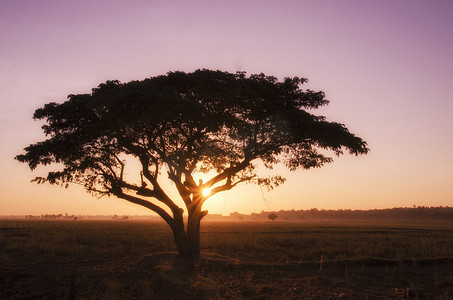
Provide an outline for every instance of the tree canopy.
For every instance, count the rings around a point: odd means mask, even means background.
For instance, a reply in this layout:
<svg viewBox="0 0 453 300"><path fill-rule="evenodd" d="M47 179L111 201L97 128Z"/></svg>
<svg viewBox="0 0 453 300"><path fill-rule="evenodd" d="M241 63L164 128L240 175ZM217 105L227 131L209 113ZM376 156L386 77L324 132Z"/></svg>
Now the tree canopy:
<svg viewBox="0 0 453 300"><path fill-rule="evenodd" d="M93 89L90 94L69 95L68 100L60 104L52 102L35 111L34 118L47 121L42 128L48 139L25 148L25 154L15 156L17 160L27 163L34 170L38 165L61 164L61 170L51 172L45 177L37 177L34 181L55 184L82 183L88 191L100 195L113 195L148 208L157 213L173 228L182 211L160 186L160 176L167 176L175 185L190 215L192 211L199 211L204 201L212 195L232 188L242 182L255 183L272 187L285 182L281 176L261 178L256 172L255 166L259 161L268 167L281 163L291 170L321 167L333 159L317 150L323 149L340 156L344 150L356 155L368 153L367 143L353 134L342 124L327 121L325 117L313 115L310 111L328 104L324 93L301 88L308 79L296 77L282 80L261 74L247 76L244 72L233 73L203 69L191 73L173 72L139 81L124 83L117 81L108 81ZM126 161L124 156L133 157L140 163L140 180L129 180L125 174ZM194 173L215 171L216 175L204 182L195 182ZM201 219L206 212L200 212L196 218ZM210 187L210 194L202 192Z"/></svg>

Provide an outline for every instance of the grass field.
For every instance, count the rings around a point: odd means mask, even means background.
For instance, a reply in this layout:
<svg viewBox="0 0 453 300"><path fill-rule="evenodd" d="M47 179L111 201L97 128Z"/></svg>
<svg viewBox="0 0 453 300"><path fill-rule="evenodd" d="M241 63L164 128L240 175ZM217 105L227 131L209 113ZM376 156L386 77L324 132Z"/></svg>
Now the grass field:
<svg viewBox="0 0 453 300"><path fill-rule="evenodd" d="M384 224L368 222L346 223L342 222L304 223L278 222L255 223L251 222L202 222L202 259L196 269L190 270L179 265L171 232L164 223L145 221L0 220L0 299L231 299L453 299L453 223L406 223L388 222Z"/></svg>

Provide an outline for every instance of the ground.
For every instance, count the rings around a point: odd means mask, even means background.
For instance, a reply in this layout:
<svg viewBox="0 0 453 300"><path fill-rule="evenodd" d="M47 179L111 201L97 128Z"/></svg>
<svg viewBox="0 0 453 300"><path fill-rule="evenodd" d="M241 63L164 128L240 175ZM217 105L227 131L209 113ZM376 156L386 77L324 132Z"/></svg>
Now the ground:
<svg viewBox="0 0 453 300"><path fill-rule="evenodd" d="M280 222L203 222L201 241L203 250L199 264L192 269L177 256L170 231L164 223L132 220L113 221L57 220L52 221L32 220L0 220L0 299L210 299L214 298L255 299L453 299L453 224L435 222L425 223L370 223L306 222L302 223Z"/></svg>

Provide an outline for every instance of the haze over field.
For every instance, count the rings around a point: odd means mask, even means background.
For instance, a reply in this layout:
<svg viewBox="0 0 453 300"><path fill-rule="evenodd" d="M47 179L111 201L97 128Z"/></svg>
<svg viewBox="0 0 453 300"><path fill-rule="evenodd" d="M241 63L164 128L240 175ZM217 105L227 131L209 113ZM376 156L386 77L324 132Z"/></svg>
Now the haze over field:
<svg viewBox="0 0 453 300"><path fill-rule="evenodd" d="M23 148L44 138L40 128L42 124L31 119L34 110L51 101L63 102L68 94L89 93L93 87L110 79L118 79L123 82L138 80L176 70L190 72L199 68L219 69L231 72L245 71L249 74L264 72L282 79L287 76L308 77L307 88L324 91L331 102L329 106L313 113L326 115L329 120L343 123L352 131L367 141L371 152L365 156L342 156L323 168L293 173L277 167L272 173L280 173L288 179L285 184L270 192L251 185L244 185L208 200L204 207L212 213L228 214L234 211L245 213L264 210L324 208L329 209L349 208L362 209L409 206L453 206L453 132L453 87L451 83L453 76L453 19L453 2L449 1L192 1L0 1L0 141L0 163L2 167L0 174L0 215L61 213L78 214L147 214L148 210L115 198L94 198L75 185L66 190L55 186L31 184L30 180L45 173L45 168L39 168L32 173L27 166L12 160Z"/></svg>

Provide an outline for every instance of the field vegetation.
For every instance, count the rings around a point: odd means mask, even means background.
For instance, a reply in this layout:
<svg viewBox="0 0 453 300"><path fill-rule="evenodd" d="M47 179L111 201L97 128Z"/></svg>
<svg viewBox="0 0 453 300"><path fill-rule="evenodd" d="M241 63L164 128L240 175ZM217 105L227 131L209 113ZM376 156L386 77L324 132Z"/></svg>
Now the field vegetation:
<svg viewBox="0 0 453 300"><path fill-rule="evenodd" d="M431 222L385 222L381 223L362 221L285 222L280 220L263 222L230 221L226 222L204 221L201 228L202 260L193 270L179 261L171 232L164 222L140 220L25 220L0 220L0 299L210 299L214 298L255 299L453 299L453 221Z"/></svg>

